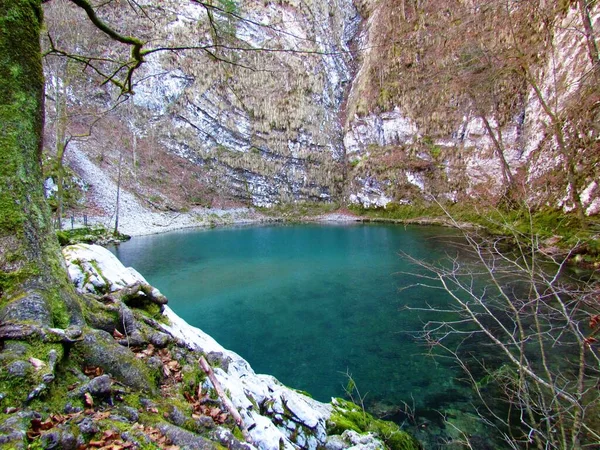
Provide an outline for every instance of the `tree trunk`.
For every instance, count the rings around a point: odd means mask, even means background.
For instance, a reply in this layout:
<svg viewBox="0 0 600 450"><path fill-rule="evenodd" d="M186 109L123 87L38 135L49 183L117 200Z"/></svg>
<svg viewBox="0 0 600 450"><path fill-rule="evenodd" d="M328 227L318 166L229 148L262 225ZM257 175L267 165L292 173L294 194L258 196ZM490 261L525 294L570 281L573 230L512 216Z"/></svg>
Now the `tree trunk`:
<svg viewBox="0 0 600 450"><path fill-rule="evenodd" d="M0 236L0 321L6 323L25 321L46 326L66 327L75 318L78 323L81 315L66 273L56 237L54 233L49 209L45 201L42 182L41 161L41 149L44 107L43 102L44 83L39 38L42 17L41 0L1 0L0 5Z"/></svg>
<svg viewBox="0 0 600 450"><path fill-rule="evenodd" d="M592 64L595 76L598 77L600 70L600 59L598 47L596 43L595 34L591 20L587 0L578 0L580 11L585 33L589 56Z"/></svg>
<svg viewBox="0 0 600 450"><path fill-rule="evenodd" d="M546 100L538 84L531 74L528 67L524 66L522 68L526 80L532 88L542 108L550 120L552 126L552 130L558 146L558 150L565 160L565 164L567 179L570 189L569 194L576 213L582 227L586 229L586 223L585 212L580 197L579 187L577 181L576 164L575 160L576 154L574 150L569 148L565 140L563 129L564 123L557 113L554 112Z"/></svg>
<svg viewBox="0 0 600 450"><path fill-rule="evenodd" d="M64 168L63 164L64 156L67 144L66 134L67 122L67 111L66 90L68 71L68 60L58 62L58 67L56 77L55 95L56 109L56 115L55 132L57 184L58 189L57 194L57 208L58 228L62 229L63 206L64 188Z"/></svg>
<svg viewBox="0 0 600 450"><path fill-rule="evenodd" d="M122 151L121 149L119 155L118 174L117 187L116 202L115 225L113 233L116 237L118 235L119 217L120 190L121 180L122 158Z"/></svg>

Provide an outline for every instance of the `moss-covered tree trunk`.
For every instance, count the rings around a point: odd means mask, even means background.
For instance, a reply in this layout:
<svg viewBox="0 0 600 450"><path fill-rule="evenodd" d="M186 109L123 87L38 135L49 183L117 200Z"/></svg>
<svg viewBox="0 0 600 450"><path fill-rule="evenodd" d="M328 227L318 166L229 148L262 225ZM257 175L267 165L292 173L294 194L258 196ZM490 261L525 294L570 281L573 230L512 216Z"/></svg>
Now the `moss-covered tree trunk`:
<svg viewBox="0 0 600 450"><path fill-rule="evenodd" d="M1 0L0 5L0 260L0 322L4 324L14 322L33 322L39 325L65 327L73 318L78 319L77 309L66 276L59 248L52 227L50 213L44 198L41 169L41 148L44 107L43 102L44 83L39 38L42 17L41 0Z"/></svg>

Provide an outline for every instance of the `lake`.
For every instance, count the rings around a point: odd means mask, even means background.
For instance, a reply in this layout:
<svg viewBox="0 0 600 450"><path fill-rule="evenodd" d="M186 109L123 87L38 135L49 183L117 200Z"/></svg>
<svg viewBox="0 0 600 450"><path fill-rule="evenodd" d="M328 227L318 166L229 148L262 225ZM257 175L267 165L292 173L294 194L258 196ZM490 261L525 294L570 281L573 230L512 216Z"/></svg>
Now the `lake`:
<svg viewBox="0 0 600 450"><path fill-rule="evenodd" d="M336 396L344 396L350 373L369 410L401 422L414 419L422 426L441 422L439 411L468 409L471 389L459 380L461 373L450 359L435 360L427 354L429 349L414 336L430 318L430 313L409 310L405 307L444 307L449 300L443 291L428 288L399 290L418 281L411 273L418 270L401 256L401 252L430 262L458 252L451 244L461 238L457 231L441 227L364 224L332 225L305 224L299 225L237 227L207 230L182 231L135 238L112 250L125 265L134 267L167 296L172 309L191 324L212 335L219 343L247 359L256 372L271 374L290 387L309 392L314 398L326 402Z"/></svg>

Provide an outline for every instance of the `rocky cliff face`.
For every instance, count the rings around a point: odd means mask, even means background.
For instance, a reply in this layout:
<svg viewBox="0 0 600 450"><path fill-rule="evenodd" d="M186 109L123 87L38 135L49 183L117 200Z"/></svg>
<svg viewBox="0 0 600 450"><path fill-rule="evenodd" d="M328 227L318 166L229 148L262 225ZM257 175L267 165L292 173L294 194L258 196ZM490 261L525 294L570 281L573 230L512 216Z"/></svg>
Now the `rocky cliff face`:
<svg viewBox="0 0 600 450"><path fill-rule="evenodd" d="M331 201L357 203L367 207L419 202L434 196L441 200L494 203L509 191L536 204L574 209L579 201L588 215L600 211L598 178L597 69L593 67L600 8L593 5L583 12L576 1L559 5L525 5L510 11L485 4L477 8L446 0L425 6L403 0L244 2L227 13L176 0L160 3L145 2L136 15L120 4L100 9L106 20L165 46L186 47L175 52L152 52L135 76L135 94L127 106L120 106L94 125L94 138L78 144L115 177L120 160L124 185L155 205L174 208L231 201L259 206L302 201ZM90 88L94 76L71 78L67 102L76 117L69 125L72 134L94 122L82 114L97 114L116 103L109 91ZM118 51L110 41L98 37L81 45L106 56ZM51 63L47 65L50 92L65 84L64 77ZM57 98L50 98L48 105L49 130L57 123ZM48 14L56 23L57 19L51 2ZM73 47L73 36L62 41ZM586 28L586 13L593 30Z"/></svg>
<svg viewBox="0 0 600 450"><path fill-rule="evenodd" d="M346 86L351 82L351 55L347 49L356 32L360 18L350 0L333 2L245 2L230 15L185 2L175 1L148 6L148 15L155 21L146 34L166 46L209 46L206 50L184 50L152 53L137 74L131 106L119 108L95 126L95 139L80 144L97 157L99 164L116 166L120 153L125 153L126 181L133 189L137 181L148 186L146 196L170 196L150 185L163 182L162 177L179 177L169 170L151 165L156 153L166 153L186 162L181 203L209 202L216 197L223 197L258 206L269 206L279 202L328 201L341 197L345 155L339 118ZM118 16L116 8L104 11L106 17L134 33L152 24L138 17ZM96 111L109 108L115 99L100 91L98 97L84 100ZM96 50L108 54L107 42L96 42ZM50 101L48 118L56 116L55 102ZM57 78L48 64L49 79ZM163 172L148 175L147 170Z"/></svg>
<svg viewBox="0 0 600 450"><path fill-rule="evenodd" d="M443 200L494 203L511 188L533 205L572 209L577 206L570 193L574 191L587 215L600 212L597 162L598 158L597 99L597 57L596 43L600 14L597 5L584 11L577 2L564 2L560 5L538 5L516 6L511 10L488 4L462 6L455 2L437 2L433 5L418 6L416 2L365 0L359 5L365 20L360 39L364 49L350 95L344 137L345 148L353 168L348 176L350 201L369 206L382 206L391 201L406 203L433 196ZM585 15L595 27L594 35L586 35Z"/></svg>

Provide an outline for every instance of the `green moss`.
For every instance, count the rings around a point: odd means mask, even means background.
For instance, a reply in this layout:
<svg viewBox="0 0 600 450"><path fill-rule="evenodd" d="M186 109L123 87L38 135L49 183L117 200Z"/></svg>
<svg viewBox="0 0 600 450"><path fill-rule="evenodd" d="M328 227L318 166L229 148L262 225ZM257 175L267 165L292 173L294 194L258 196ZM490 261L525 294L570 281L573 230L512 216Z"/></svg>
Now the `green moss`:
<svg viewBox="0 0 600 450"><path fill-rule="evenodd" d="M11 355L7 358L3 358L0 364L0 391L4 396L1 403L3 409L10 407L22 407L31 391L43 382L43 376L49 373L49 354L53 349L57 354L57 363L55 367L55 379L50 383L46 383L48 390L43 392L40 398L33 400L31 405L38 410L43 411L47 409L51 410L62 411L66 397L66 387L72 378L61 369L61 364L64 354L64 347L60 344L53 344L43 343L38 340L33 340L19 343L25 347L25 354ZM17 361L29 361L31 357L43 362L47 365L37 369L32 366L26 371L23 377L10 375L6 369L9 365Z"/></svg>
<svg viewBox="0 0 600 450"><path fill-rule="evenodd" d="M104 226L95 226L93 227L87 227L77 228L70 230L60 230L56 232L57 237L61 246L71 245L81 243L86 243L90 244L115 240L120 241L125 241L130 239L130 236L120 233L114 235L112 231L108 231Z"/></svg>
<svg viewBox="0 0 600 450"><path fill-rule="evenodd" d="M385 208L371 208L367 209L354 205L348 208L360 216L371 219L378 220L410 221L431 220L447 224L452 222L450 218L459 223L469 223L483 227L488 232L495 235L512 236L519 235L523 240L534 236L542 240L556 236L560 238L556 245L565 249L572 248L577 245L580 253L586 254L593 260L597 260L600 253L600 242L595 235L600 225L589 219L586 227L581 224L575 214L567 214L559 210L545 209L533 212L523 208L519 209L508 209L477 207L472 205L456 204L446 204L443 209L439 204L425 202L403 205L392 202Z"/></svg>
<svg viewBox="0 0 600 450"><path fill-rule="evenodd" d="M419 450L423 448L418 441L409 434L401 430L399 426L395 423L376 419L371 415L367 413L354 403L338 398L333 401L334 410L327 424L328 434L341 434L347 430L351 430L361 433L374 433L385 443L386 447L392 450Z"/></svg>
<svg viewBox="0 0 600 450"><path fill-rule="evenodd" d="M281 218L288 220L301 220L304 218L315 216L332 212L339 209L339 204L332 202L313 202L308 201L303 202L279 204L269 208L256 208L262 213L269 216Z"/></svg>

